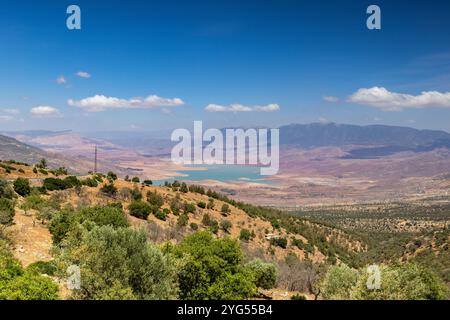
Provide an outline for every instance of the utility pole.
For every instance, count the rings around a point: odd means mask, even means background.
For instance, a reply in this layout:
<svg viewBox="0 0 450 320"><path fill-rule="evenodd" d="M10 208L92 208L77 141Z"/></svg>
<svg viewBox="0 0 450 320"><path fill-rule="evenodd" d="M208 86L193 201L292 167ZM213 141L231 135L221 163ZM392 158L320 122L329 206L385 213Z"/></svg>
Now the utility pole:
<svg viewBox="0 0 450 320"><path fill-rule="evenodd" d="M94 174L97 173L97 147L95 144L95 150L94 165Z"/></svg>

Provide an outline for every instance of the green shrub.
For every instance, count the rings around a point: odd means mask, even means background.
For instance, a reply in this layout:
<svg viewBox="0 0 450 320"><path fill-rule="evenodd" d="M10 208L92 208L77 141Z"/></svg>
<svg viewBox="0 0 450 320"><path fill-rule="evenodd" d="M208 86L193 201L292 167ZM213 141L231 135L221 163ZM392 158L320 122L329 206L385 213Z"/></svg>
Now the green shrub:
<svg viewBox="0 0 450 320"><path fill-rule="evenodd" d="M117 174L113 173L115 172L109 171L106 176L106 178L111 182L115 182L113 181L117 180L118 176L117 178Z"/></svg>
<svg viewBox="0 0 450 320"><path fill-rule="evenodd" d="M50 276L54 276L57 272L57 268L54 262L52 261L37 261L28 265L27 270L34 273L41 274L45 274Z"/></svg>
<svg viewBox="0 0 450 320"><path fill-rule="evenodd" d="M270 289L274 287L276 283L277 276L277 272L275 264L265 262L260 259L254 259L245 266L253 272L255 283L256 286L265 289Z"/></svg>
<svg viewBox="0 0 450 320"><path fill-rule="evenodd" d="M31 188L29 180L25 178L17 178L14 182L13 186L16 193L23 197L29 195L31 192Z"/></svg>
<svg viewBox="0 0 450 320"><path fill-rule="evenodd" d="M128 208L130 215L139 218L146 220L151 213L153 212L153 208L147 203L143 201L133 201L129 206Z"/></svg>
<svg viewBox="0 0 450 320"><path fill-rule="evenodd" d="M18 196L15 196L13 188L10 185L6 180L0 178L0 198L1 198L13 199Z"/></svg>
<svg viewBox="0 0 450 320"><path fill-rule="evenodd" d="M76 222L81 223L88 221L92 222L99 226L109 225L116 228L129 226L129 224L125 214L122 208L122 204L120 203L103 206L97 206L86 208L81 209L76 213L75 218Z"/></svg>
<svg viewBox="0 0 450 320"><path fill-rule="evenodd" d="M117 194L118 190L117 189L113 183L103 185L100 189L100 192L108 196L113 197Z"/></svg>
<svg viewBox="0 0 450 320"><path fill-rule="evenodd" d="M218 221L210 217L211 216L207 213L206 212L203 216L202 220L202 224L207 227L209 227L210 231L214 233L217 233L219 229L219 225Z"/></svg>
<svg viewBox="0 0 450 320"><path fill-rule="evenodd" d="M224 230L225 232L229 232L232 227L232 225L231 221L225 219L220 222L220 228Z"/></svg>
<svg viewBox="0 0 450 320"><path fill-rule="evenodd" d="M144 184L142 185L149 186L153 185L153 184L152 180L147 179L142 182Z"/></svg>
<svg viewBox="0 0 450 320"><path fill-rule="evenodd" d="M81 183L76 176L69 176L65 178L64 179L65 184L66 182L67 188L71 188L79 186L81 186Z"/></svg>
<svg viewBox="0 0 450 320"><path fill-rule="evenodd" d="M202 201L199 201L197 204L198 207L204 209L206 208L206 203Z"/></svg>
<svg viewBox="0 0 450 320"><path fill-rule="evenodd" d="M182 206L181 202L176 198L170 200L170 209L174 215L179 215L181 210Z"/></svg>
<svg viewBox="0 0 450 320"><path fill-rule="evenodd" d="M74 211L69 209L64 209L55 213L49 223L48 228L52 235L53 243L58 246L61 242L77 224L85 224L101 226L109 226L116 228L127 227L129 224L123 209L116 204L104 206L96 206L82 209L78 211Z"/></svg>
<svg viewBox="0 0 450 320"><path fill-rule="evenodd" d="M114 228L110 226L94 226L91 230L82 232L78 235L69 236L57 259L63 271L72 264L79 266L82 277L81 290L73 290L73 298L87 300L110 299L137 299L141 300L172 299L176 298L176 264L170 255L164 255L158 247L148 242L146 233L142 230L136 231L130 228Z"/></svg>
<svg viewBox="0 0 450 320"><path fill-rule="evenodd" d="M239 237L239 239L244 241L248 241L252 239L252 233L247 229L241 229Z"/></svg>
<svg viewBox="0 0 450 320"><path fill-rule="evenodd" d="M277 246L285 249L287 246L288 242L287 238L283 237L275 237L270 240L271 245Z"/></svg>
<svg viewBox="0 0 450 320"><path fill-rule="evenodd" d="M5 226L9 225L13 223L15 214L14 203L12 200L5 198L0 198L0 224Z"/></svg>
<svg viewBox="0 0 450 320"><path fill-rule="evenodd" d="M221 212L224 215L228 215L231 211L231 210L228 204L226 204L226 203L222 205Z"/></svg>
<svg viewBox="0 0 450 320"><path fill-rule="evenodd" d="M195 231L198 230L199 227L198 226L196 223L191 223L190 226L191 229Z"/></svg>
<svg viewBox="0 0 450 320"><path fill-rule="evenodd" d="M215 206L214 201L214 199L213 198L209 198L208 200L207 209L213 210Z"/></svg>
<svg viewBox="0 0 450 320"><path fill-rule="evenodd" d="M156 207L159 209L164 203L164 199L158 192L154 191L148 191L147 194L147 200L151 205Z"/></svg>
<svg viewBox="0 0 450 320"><path fill-rule="evenodd" d="M81 180L81 184L88 187L97 187L98 185L98 181L96 179L92 178L87 178L83 180Z"/></svg>
<svg viewBox="0 0 450 320"><path fill-rule="evenodd" d="M447 287L439 277L432 271L417 264L409 263L404 264L386 265L379 265L381 283L381 288L377 290L371 290L366 286L371 275L366 268L361 271L357 282L352 289L351 298L361 300L447 300L449 292Z"/></svg>
<svg viewBox="0 0 450 320"><path fill-rule="evenodd" d="M201 231L186 237L183 241L174 248L174 253L176 257L183 259L184 263L179 269L178 275L179 291L179 299L195 299L199 300L212 299L218 300L227 299L247 299L253 296L256 291L252 273L248 269L241 266L243 256L238 241L229 238L215 239L209 232Z"/></svg>
<svg viewBox="0 0 450 320"><path fill-rule="evenodd" d="M186 184L186 183L183 182L181 185L180 190L182 193L185 193L189 192L188 188Z"/></svg>
<svg viewBox="0 0 450 320"><path fill-rule="evenodd" d="M134 177L130 180L134 183L139 183L140 181L139 177Z"/></svg>
<svg viewBox="0 0 450 320"><path fill-rule="evenodd" d="M66 236L74 223L74 219L75 215L73 211L68 209L64 209L64 210L57 212L52 218L49 223L48 228L52 236L53 243L58 246L61 242Z"/></svg>
<svg viewBox="0 0 450 320"><path fill-rule="evenodd" d="M167 215L163 212L159 210L156 210L156 212L154 212L154 214L157 219L165 221L167 217Z"/></svg>
<svg viewBox="0 0 450 320"><path fill-rule="evenodd" d="M131 190L130 194L132 199L135 201L141 201L143 198L141 191L136 187L135 188Z"/></svg>
<svg viewBox="0 0 450 320"><path fill-rule="evenodd" d="M184 213L188 214L190 213L195 214L196 210L196 207L194 203L189 203L185 202L183 206L183 209Z"/></svg>
<svg viewBox="0 0 450 320"><path fill-rule="evenodd" d="M351 269L345 265L339 266L331 266L325 275L322 281L321 280L320 288L323 298L330 300L349 300L351 297L351 292L353 287L357 283L358 277L357 271Z"/></svg>
<svg viewBox="0 0 450 320"><path fill-rule="evenodd" d="M58 287L50 278L39 275L32 271L24 270L18 261L13 256L7 248L6 244L2 241L0 244L0 300L54 300L58 298Z"/></svg>
<svg viewBox="0 0 450 320"><path fill-rule="evenodd" d="M65 190L71 188L72 186L70 182L70 180L64 180L57 178L45 178L43 182L43 188L49 191L61 190Z"/></svg>
<svg viewBox="0 0 450 320"><path fill-rule="evenodd" d="M180 215L177 220L177 226L180 227L184 227L188 225L189 220L189 216L185 213L184 213Z"/></svg>

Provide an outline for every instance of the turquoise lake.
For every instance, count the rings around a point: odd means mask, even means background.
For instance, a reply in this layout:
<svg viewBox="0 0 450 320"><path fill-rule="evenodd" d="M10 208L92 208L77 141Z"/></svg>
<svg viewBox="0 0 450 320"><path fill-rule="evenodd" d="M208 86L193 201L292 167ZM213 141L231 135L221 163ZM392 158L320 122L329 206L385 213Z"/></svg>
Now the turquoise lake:
<svg viewBox="0 0 450 320"><path fill-rule="evenodd" d="M214 180L225 182L237 181L244 182L252 182L264 184L273 184L273 182L265 179L260 174L260 168L256 167L233 165L194 165L186 167L195 168L197 167L202 168L206 168L206 170L182 170L178 171L182 176L175 176L169 179L153 181L154 185L163 185L165 181L172 182L175 180L182 181L191 181Z"/></svg>

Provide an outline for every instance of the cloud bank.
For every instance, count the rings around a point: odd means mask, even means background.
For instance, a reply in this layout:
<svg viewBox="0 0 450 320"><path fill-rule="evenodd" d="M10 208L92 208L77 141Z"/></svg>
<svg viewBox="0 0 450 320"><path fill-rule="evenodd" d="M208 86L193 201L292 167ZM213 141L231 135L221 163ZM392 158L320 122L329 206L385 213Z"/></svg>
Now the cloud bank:
<svg viewBox="0 0 450 320"><path fill-rule="evenodd" d="M349 97L349 101L355 103L379 108L385 111L401 111L405 109L434 108L432 107L450 108L450 92L446 92L442 93L437 91L425 91L418 95L414 95L392 92L383 87L374 87L370 88L362 88L360 89Z"/></svg>
<svg viewBox="0 0 450 320"><path fill-rule="evenodd" d="M205 111L210 112L270 112L279 111L281 107L277 104L270 104L263 106L247 106L240 104L234 104L223 106L225 105L212 104L210 104L205 107Z"/></svg>
<svg viewBox="0 0 450 320"><path fill-rule="evenodd" d="M165 98L154 95L147 96L146 98L136 97L138 98L125 99L114 97L110 97L102 95L94 95L96 96L89 97L79 100L68 99L67 105L81 108L88 112L101 112L110 109L149 109L159 107L168 107L181 106L185 104L184 101L179 98Z"/></svg>

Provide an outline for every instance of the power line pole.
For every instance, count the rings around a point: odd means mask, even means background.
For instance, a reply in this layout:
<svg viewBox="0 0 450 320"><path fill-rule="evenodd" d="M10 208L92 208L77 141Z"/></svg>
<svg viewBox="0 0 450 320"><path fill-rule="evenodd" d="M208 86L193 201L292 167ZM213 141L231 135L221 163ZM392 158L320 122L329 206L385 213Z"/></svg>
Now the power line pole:
<svg viewBox="0 0 450 320"><path fill-rule="evenodd" d="M94 173L97 173L97 147L95 144L95 153L94 168Z"/></svg>

